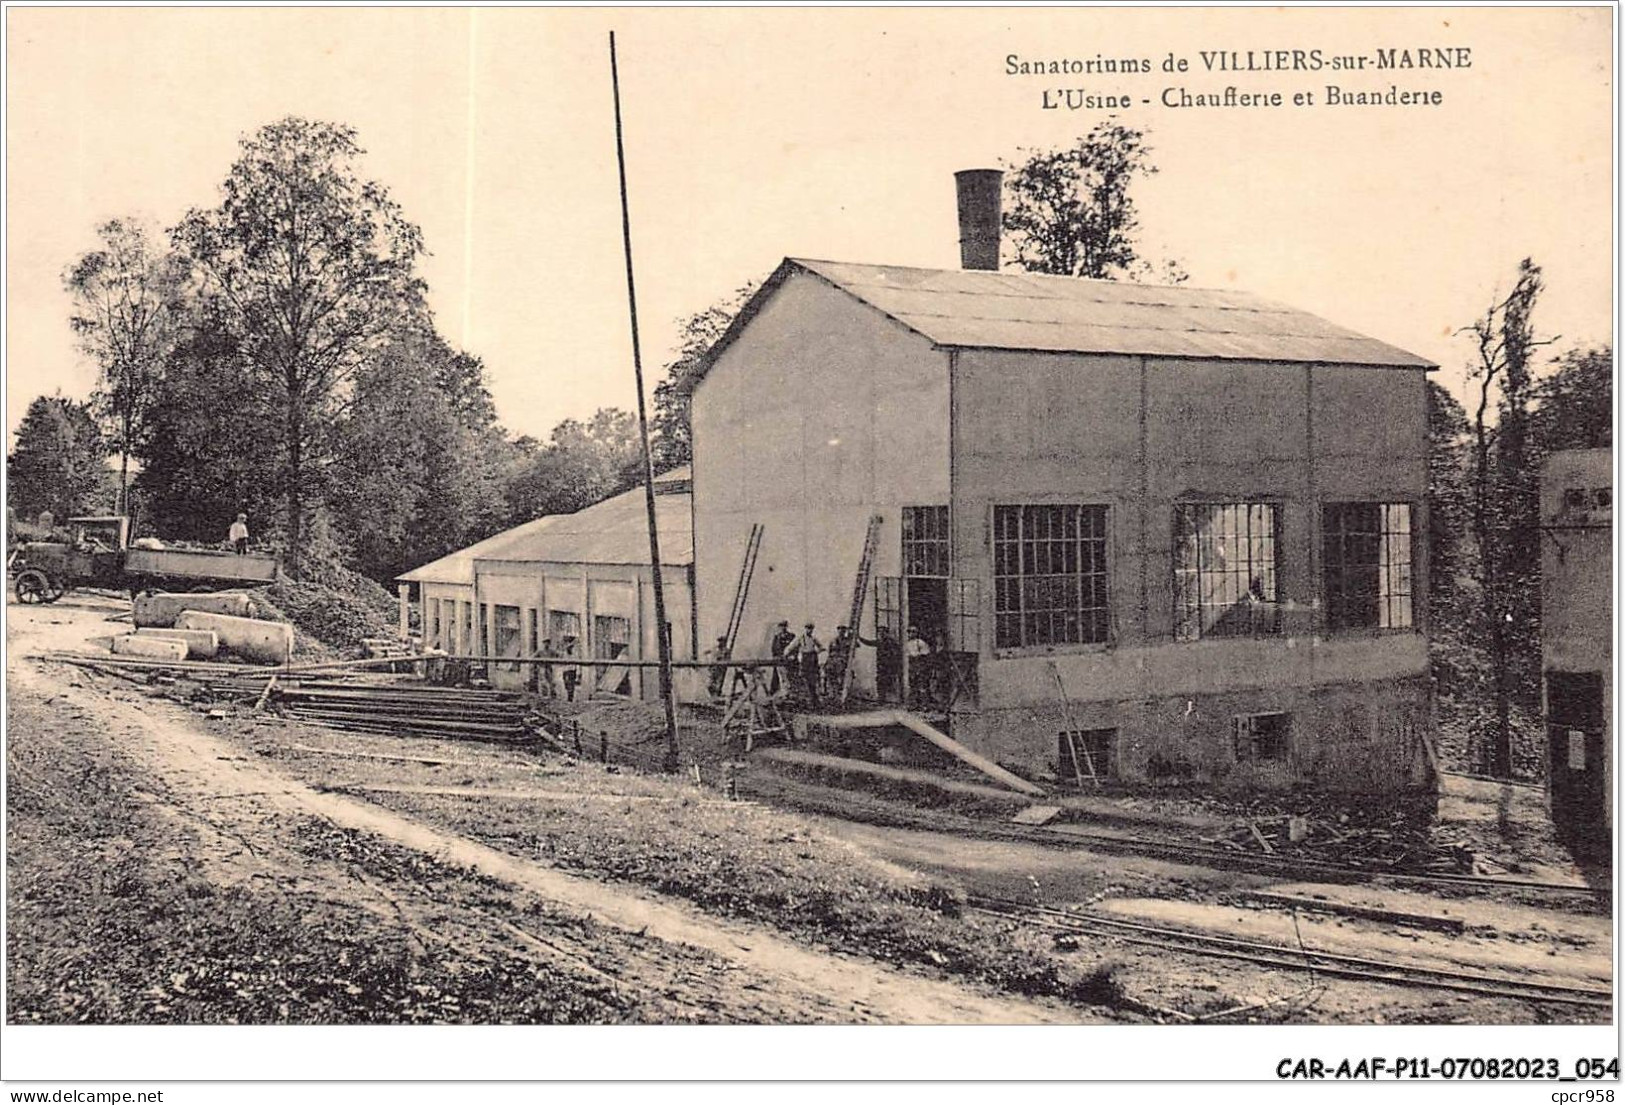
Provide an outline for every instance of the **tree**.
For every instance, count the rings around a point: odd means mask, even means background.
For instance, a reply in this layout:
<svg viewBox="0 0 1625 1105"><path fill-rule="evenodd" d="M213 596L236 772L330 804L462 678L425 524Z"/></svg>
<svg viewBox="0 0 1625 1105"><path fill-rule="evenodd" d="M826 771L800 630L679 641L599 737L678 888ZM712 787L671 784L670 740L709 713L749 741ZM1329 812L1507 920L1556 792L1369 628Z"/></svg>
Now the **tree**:
<svg viewBox="0 0 1625 1105"><path fill-rule="evenodd" d="M666 368L666 376L654 389L652 422L654 463L657 472L663 472L690 462L692 458L692 435L691 416L692 396L706 369L706 357L711 347L721 338L759 286L755 281L738 288L729 296L679 322L679 337L676 357Z"/></svg>
<svg viewBox="0 0 1625 1105"><path fill-rule="evenodd" d="M49 509L58 521L74 515L101 512L109 505L110 480L107 468L108 450L90 407L59 395L36 398L30 405L17 431L15 447L7 458L8 506L27 519Z"/></svg>
<svg viewBox="0 0 1625 1105"><path fill-rule="evenodd" d="M1530 433L1535 452L1542 460L1557 450L1580 448L1612 448L1612 350L1606 346L1592 348L1571 350L1558 359L1556 372L1536 383L1534 394L1536 405L1531 418Z"/></svg>
<svg viewBox="0 0 1625 1105"><path fill-rule="evenodd" d="M191 305L183 331L165 364L148 417L149 429L141 446L142 470L133 483L147 515L138 529L165 538L218 544L236 512L247 512L256 537L283 536L281 511L285 505L275 483L282 461L280 439L266 428L277 424L280 412L275 395L265 389L258 368L244 355L225 322L218 297L203 296Z"/></svg>
<svg viewBox="0 0 1625 1105"><path fill-rule="evenodd" d="M242 141L242 154L230 170L217 208L190 211L172 233L173 244L190 263L203 290L218 301L221 322L251 372L251 387L270 400L277 417L259 430L276 443L280 455L275 489L284 503L287 566L297 574L305 517L331 454L332 431L355 371L389 334L407 327L422 314L423 283L414 274L423 239L382 185L359 177L355 164L363 152L349 126L291 117L266 126Z"/></svg>
<svg viewBox="0 0 1625 1105"><path fill-rule="evenodd" d="M1472 517L1473 491L1468 453L1469 425L1465 409L1444 387L1432 380L1427 383L1428 470L1428 623L1430 631L1430 662L1436 690L1441 749L1465 767L1472 757L1459 741L1460 734L1475 723L1488 683L1474 580L1478 572L1475 548L1465 539Z"/></svg>
<svg viewBox="0 0 1625 1105"><path fill-rule="evenodd" d="M330 498L334 525L358 571L384 581L503 528L507 520L502 479L512 447L469 395L488 397L479 359L455 352L433 333L419 333L394 340L356 375L352 405L342 425Z"/></svg>
<svg viewBox="0 0 1625 1105"><path fill-rule="evenodd" d="M517 460L508 482L507 495L511 520L514 524L550 514L573 512L627 489L642 477L642 454L635 416L618 409L602 408L587 422L568 418L555 427L547 446Z"/></svg>
<svg viewBox="0 0 1625 1105"><path fill-rule="evenodd" d="M1531 316L1543 287L1541 269L1527 258L1520 263L1515 284L1506 297L1495 302L1468 329L1475 341L1476 362L1469 367L1469 379L1477 384L1477 401L1473 421L1473 479L1472 528L1477 552L1481 615L1488 640L1495 712L1490 735L1489 772L1504 777L1512 773L1512 711L1515 697L1527 699L1538 648L1538 492L1527 440L1534 349L1551 342L1536 339ZM1492 428L1487 415L1498 392L1498 420Z"/></svg>
<svg viewBox="0 0 1625 1105"><path fill-rule="evenodd" d="M95 229L101 245L78 258L64 273L64 284L74 302L69 321L83 353L96 363L101 373L95 402L113 429L113 444L120 454L118 509L128 513L129 457L145 427L163 364L174 341L181 273L174 256L154 243L146 228L133 219L112 219Z"/></svg>
<svg viewBox="0 0 1625 1105"><path fill-rule="evenodd" d="M1140 223L1130 188L1139 179L1157 173L1143 130L1106 118L1073 147L1035 152L1019 166L1006 165L1003 225L1017 265L1028 271L1100 279L1160 279L1176 284L1186 277L1175 261L1155 266L1140 254L1138 242Z"/></svg>

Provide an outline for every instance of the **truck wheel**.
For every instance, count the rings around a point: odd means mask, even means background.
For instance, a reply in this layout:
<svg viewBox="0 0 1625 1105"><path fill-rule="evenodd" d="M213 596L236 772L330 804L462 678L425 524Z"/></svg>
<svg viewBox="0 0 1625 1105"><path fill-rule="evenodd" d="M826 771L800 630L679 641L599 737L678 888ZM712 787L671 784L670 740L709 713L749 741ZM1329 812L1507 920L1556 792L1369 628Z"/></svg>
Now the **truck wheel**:
<svg viewBox="0 0 1625 1105"><path fill-rule="evenodd" d="M29 569L18 574L14 584L16 595L19 601L26 604L35 604L51 601L50 596L53 589L50 581L44 572L34 569Z"/></svg>

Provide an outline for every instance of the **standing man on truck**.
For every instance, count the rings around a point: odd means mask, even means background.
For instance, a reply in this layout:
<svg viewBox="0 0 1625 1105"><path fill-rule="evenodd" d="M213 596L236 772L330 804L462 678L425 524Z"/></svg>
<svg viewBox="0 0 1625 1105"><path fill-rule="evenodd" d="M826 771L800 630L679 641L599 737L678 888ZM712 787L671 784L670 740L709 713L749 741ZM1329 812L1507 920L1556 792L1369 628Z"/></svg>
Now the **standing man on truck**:
<svg viewBox="0 0 1625 1105"><path fill-rule="evenodd" d="M230 527L228 534L228 539L236 553L240 555L246 554L248 550L249 536L246 513L239 513Z"/></svg>

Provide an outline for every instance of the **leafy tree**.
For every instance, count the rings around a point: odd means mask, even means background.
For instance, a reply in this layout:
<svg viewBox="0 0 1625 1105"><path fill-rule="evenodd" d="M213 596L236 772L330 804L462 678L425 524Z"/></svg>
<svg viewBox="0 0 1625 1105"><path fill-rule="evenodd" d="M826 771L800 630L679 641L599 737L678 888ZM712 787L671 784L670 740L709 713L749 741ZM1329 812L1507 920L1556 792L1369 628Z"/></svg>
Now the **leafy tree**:
<svg viewBox="0 0 1625 1105"><path fill-rule="evenodd" d="M568 418L554 428L547 446L517 460L509 479L507 493L511 522L518 523L548 514L574 512L633 486L641 476L642 454L635 416L614 408L603 408L586 422Z"/></svg>
<svg viewBox="0 0 1625 1105"><path fill-rule="evenodd" d="M358 368L379 344L422 314L423 286L414 269L423 248L420 230L406 219L383 185L360 177L355 164L363 152L349 126L290 117L266 126L242 141L242 154L230 170L217 208L190 211L172 233L173 244L189 261L204 292L218 301L221 323L249 370L253 394L267 398L277 416L259 429L279 447L276 491L283 501L287 566L296 573L307 509L323 489L323 475L345 394Z"/></svg>
<svg viewBox="0 0 1625 1105"><path fill-rule="evenodd" d="M1556 372L1538 381L1534 390L1536 405L1531 417L1530 432L1535 452L1543 459L1558 450L1580 448L1611 448L1613 411L1612 396L1612 350L1606 346L1571 350L1558 359Z"/></svg>
<svg viewBox="0 0 1625 1105"><path fill-rule="evenodd" d="M134 484L146 511L139 529L164 538L215 544L223 540L231 520L239 511L248 513L255 536L283 537L283 500L275 481L282 462L280 440L266 428L276 425L280 412L275 396L263 388L258 368L242 353L217 300L206 295L192 305L184 331L165 364L148 417L149 427L140 454L143 464Z"/></svg>
<svg viewBox="0 0 1625 1105"><path fill-rule="evenodd" d="M1101 279L1159 279L1176 284L1186 277L1176 262L1167 261L1155 266L1140 254L1138 239L1141 222L1130 190L1137 180L1156 173L1144 131L1109 118L1098 123L1075 147L1033 152L1023 164L1006 167L1003 227L1017 266L1033 272Z"/></svg>
<svg viewBox="0 0 1625 1105"><path fill-rule="evenodd" d="M119 508L128 512L129 458L146 423L163 363L174 341L182 272L172 253L155 243L146 228L133 219L112 219L95 229L101 244L79 257L65 272L62 280L74 303L69 321L83 353L96 363L101 374L95 403L113 430L113 444L120 454Z"/></svg>
<svg viewBox="0 0 1625 1105"><path fill-rule="evenodd" d="M1427 383L1428 466L1428 617L1431 667L1437 696L1436 701L1442 752L1464 768L1474 760L1461 736L1480 721L1477 708L1488 688L1488 669L1483 648L1475 582L1477 571L1476 548L1464 538L1472 517L1473 492L1468 451L1469 423L1463 406L1441 385L1431 380Z"/></svg>
<svg viewBox="0 0 1625 1105"><path fill-rule="evenodd" d="M34 399L17 430L15 446L7 458L8 506L27 519L49 509L58 521L73 515L102 512L109 507L111 483L107 467L108 450L90 407L58 395Z"/></svg>
<svg viewBox="0 0 1625 1105"><path fill-rule="evenodd" d="M692 457L691 401L694 390L704 375L706 354L733 322L739 311L760 286L752 281L737 289L729 296L679 322L679 336L676 358L666 367L666 376L653 390L654 413L651 422L653 456L656 472L663 472L690 462Z"/></svg>
<svg viewBox="0 0 1625 1105"><path fill-rule="evenodd" d="M357 373L351 408L341 427L331 499L333 521L359 571L383 581L499 530L507 521L502 479L511 448L495 424L494 412L486 414L468 396L489 398L479 359L453 351L433 333L417 333L394 341Z"/></svg>
<svg viewBox="0 0 1625 1105"><path fill-rule="evenodd" d="M1469 378L1477 384L1477 401L1472 424L1473 486L1471 527L1476 545L1482 625L1487 635L1494 707L1490 729L1489 772L1508 777L1513 769L1513 706L1528 706L1538 692L1539 608L1538 486L1528 446L1529 405L1533 389L1533 352L1550 341L1537 340L1531 317L1544 285L1540 268L1527 258L1520 263L1513 289L1466 329L1475 339L1476 362L1469 368ZM1493 402L1499 410L1493 427L1487 418Z"/></svg>

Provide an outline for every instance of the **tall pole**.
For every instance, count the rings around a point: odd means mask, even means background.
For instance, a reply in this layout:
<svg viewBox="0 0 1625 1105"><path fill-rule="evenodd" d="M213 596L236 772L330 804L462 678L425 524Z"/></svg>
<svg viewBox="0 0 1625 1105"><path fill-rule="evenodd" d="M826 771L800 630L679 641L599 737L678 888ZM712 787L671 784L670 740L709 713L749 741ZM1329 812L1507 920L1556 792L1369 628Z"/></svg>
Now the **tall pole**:
<svg viewBox="0 0 1625 1105"><path fill-rule="evenodd" d="M664 770L674 773L678 768L677 725L671 663L671 647L668 633L656 512L652 455L647 422L636 299L622 121L614 31L608 34L615 116L615 127L633 362L636 383L638 419L643 456L644 478L659 664L659 681L666 722Z"/></svg>

